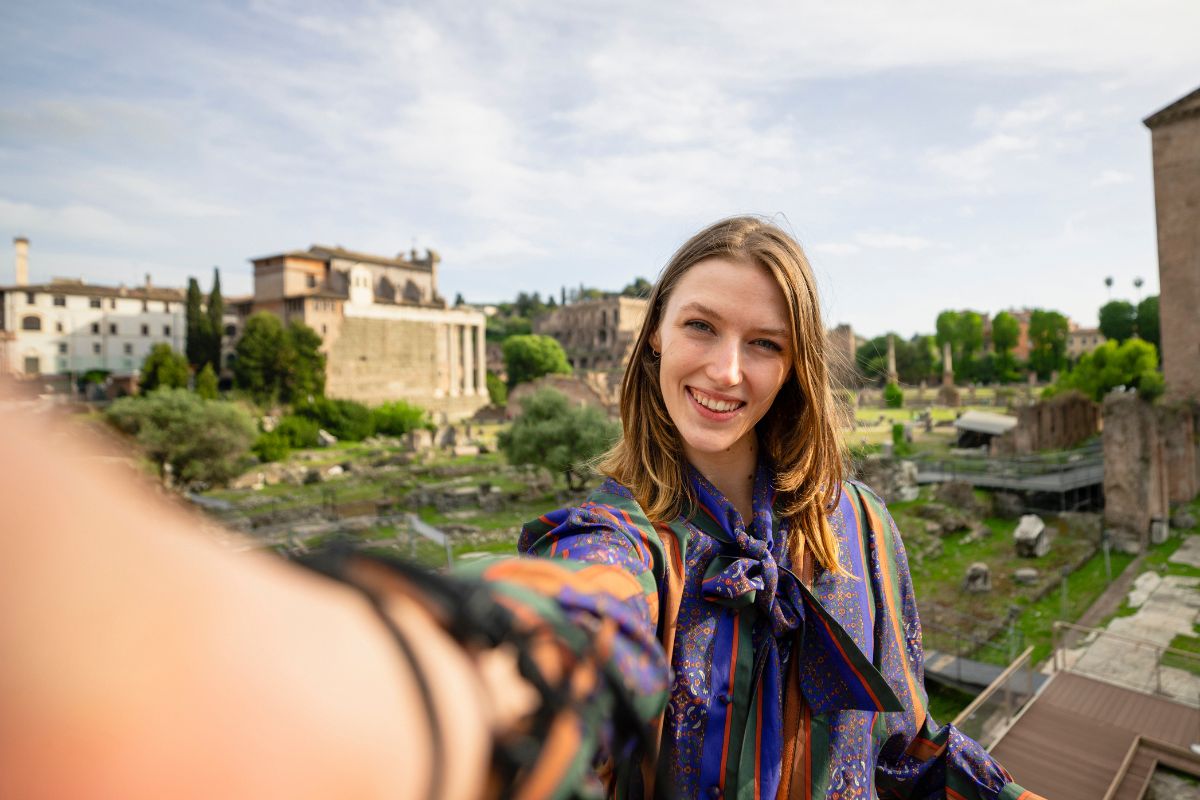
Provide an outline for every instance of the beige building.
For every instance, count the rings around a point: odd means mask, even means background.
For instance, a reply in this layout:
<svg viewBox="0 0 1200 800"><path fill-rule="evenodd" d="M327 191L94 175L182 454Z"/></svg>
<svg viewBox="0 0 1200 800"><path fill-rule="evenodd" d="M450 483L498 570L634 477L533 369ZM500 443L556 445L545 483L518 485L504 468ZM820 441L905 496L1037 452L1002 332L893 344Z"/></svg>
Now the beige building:
<svg viewBox="0 0 1200 800"><path fill-rule="evenodd" d="M121 377L135 374L153 346L164 342L182 353L186 335L184 291L177 289L153 287L149 275L142 287L88 285L80 279L53 278L49 283L30 284L28 278L29 241L21 236L15 240L15 283L0 288L0 374L22 378L78 375L96 369Z"/></svg>
<svg viewBox="0 0 1200 800"><path fill-rule="evenodd" d="M1106 342L1106 338L1098 328L1076 328L1069 331L1068 336L1066 353L1069 360L1076 361L1084 354L1090 352Z"/></svg>
<svg viewBox="0 0 1200 800"><path fill-rule="evenodd" d="M488 403L485 375L485 316L472 308L448 308L437 291L438 253L428 250L420 258L416 252L387 257L315 245L304 251L295 251L253 259L255 287L253 299L240 307L242 315L264 310L305 323L321 335L327 359L326 393L373 404L402 399L429 409L437 417L452 421L467 417Z"/></svg>
<svg viewBox="0 0 1200 800"><path fill-rule="evenodd" d="M1151 132L1158 247L1160 290L1160 335L1163 370L1169 398L1200 400L1200 88L1143 120Z"/></svg>
<svg viewBox="0 0 1200 800"><path fill-rule="evenodd" d="M533 332L555 338L562 346L572 367L583 370L623 370L635 341L647 309L646 299L620 296L611 296L600 299L578 302L556 308L533 322Z"/></svg>

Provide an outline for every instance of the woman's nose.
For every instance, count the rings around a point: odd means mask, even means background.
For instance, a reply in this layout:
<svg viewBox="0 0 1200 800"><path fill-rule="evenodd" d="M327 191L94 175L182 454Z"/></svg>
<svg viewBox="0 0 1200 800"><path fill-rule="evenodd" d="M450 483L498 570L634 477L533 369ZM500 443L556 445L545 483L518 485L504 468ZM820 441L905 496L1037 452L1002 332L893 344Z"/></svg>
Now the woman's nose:
<svg viewBox="0 0 1200 800"><path fill-rule="evenodd" d="M736 341L721 341L713 350L708 366L708 377L720 386L734 386L741 382L740 353L740 343Z"/></svg>

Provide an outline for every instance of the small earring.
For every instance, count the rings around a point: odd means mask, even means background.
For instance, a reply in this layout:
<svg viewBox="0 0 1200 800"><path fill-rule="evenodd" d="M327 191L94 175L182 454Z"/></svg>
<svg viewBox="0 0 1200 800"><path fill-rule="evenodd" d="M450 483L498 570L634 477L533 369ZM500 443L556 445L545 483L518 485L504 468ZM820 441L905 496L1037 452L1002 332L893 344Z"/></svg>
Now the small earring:
<svg viewBox="0 0 1200 800"><path fill-rule="evenodd" d="M660 358L661 356L661 352L656 350L652 349L651 348L652 358L656 359L656 360Z"/></svg>

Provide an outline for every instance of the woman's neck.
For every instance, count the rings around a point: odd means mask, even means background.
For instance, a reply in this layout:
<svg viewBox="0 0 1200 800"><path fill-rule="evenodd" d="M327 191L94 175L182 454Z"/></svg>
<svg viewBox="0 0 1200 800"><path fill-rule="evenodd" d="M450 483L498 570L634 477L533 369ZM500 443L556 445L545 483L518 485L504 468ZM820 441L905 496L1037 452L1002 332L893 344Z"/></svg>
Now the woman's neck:
<svg viewBox="0 0 1200 800"><path fill-rule="evenodd" d="M691 463L738 511L744 523L748 525L753 515L753 490L758 457L758 447L756 437L751 434L727 450L717 453L706 453L686 452L689 448L685 448L685 454Z"/></svg>

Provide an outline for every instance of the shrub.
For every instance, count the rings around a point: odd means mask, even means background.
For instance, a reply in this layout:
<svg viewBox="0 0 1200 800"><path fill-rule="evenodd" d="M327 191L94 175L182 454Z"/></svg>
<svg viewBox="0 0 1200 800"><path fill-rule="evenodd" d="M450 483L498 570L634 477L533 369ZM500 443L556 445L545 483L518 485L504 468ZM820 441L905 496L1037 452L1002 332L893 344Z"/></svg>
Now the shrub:
<svg viewBox="0 0 1200 800"><path fill-rule="evenodd" d="M504 340L502 347L503 355L510 388L522 383L534 380L546 374L571 374L572 369L561 346L553 337L531 334L511 336Z"/></svg>
<svg viewBox="0 0 1200 800"><path fill-rule="evenodd" d="M506 406L508 390L506 384L496 375L489 370L486 374L486 383L491 403L496 406Z"/></svg>
<svg viewBox="0 0 1200 800"><path fill-rule="evenodd" d="M260 434L254 443L252 450L261 462L273 462L282 460L287 457L290 450L288 439L277 430L266 433Z"/></svg>
<svg viewBox="0 0 1200 800"><path fill-rule="evenodd" d="M169 463L176 478L185 485L196 482L211 484L223 483L236 475L242 458L247 454L255 435L255 426L248 412L233 403L203 399L184 389L173 388L157 390L143 397L121 398L109 407L105 417L117 428L135 437L145 453L163 470Z"/></svg>
<svg viewBox="0 0 1200 800"><path fill-rule="evenodd" d="M317 447L319 443L318 434L320 427L315 420L293 414L284 416L279 422L273 432L282 441L286 447L296 449Z"/></svg>
<svg viewBox="0 0 1200 800"><path fill-rule="evenodd" d="M319 397L298 403L294 407L295 414L315 421L320 427L341 440L352 441L359 441L375 433L374 420L371 410L363 404L350 400Z"/></svg>
<svg viewBox="0 0 1200 800"><path fill-rule="evenodd" d="M382 434L394 436L402 436L416 429L429 426L431 423L425 410L415 405L399 400L379 406L372 411L375 431Z"/></svg>
<svg viewBox="0 0 1200 800"><path fill-rule="evenodd" d="M895 383L888 383L883 390L883 398L888 408L902 408L904 401L903 390Z"/></svg>

